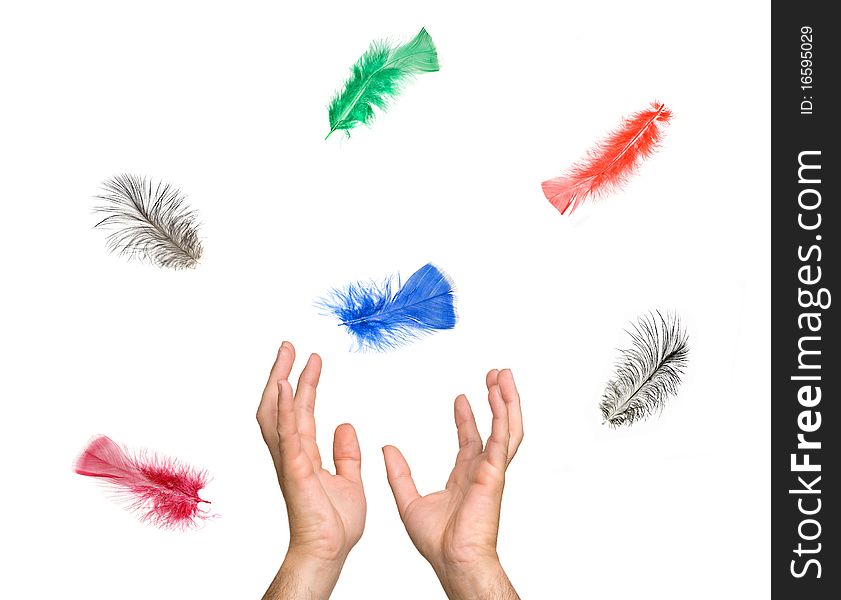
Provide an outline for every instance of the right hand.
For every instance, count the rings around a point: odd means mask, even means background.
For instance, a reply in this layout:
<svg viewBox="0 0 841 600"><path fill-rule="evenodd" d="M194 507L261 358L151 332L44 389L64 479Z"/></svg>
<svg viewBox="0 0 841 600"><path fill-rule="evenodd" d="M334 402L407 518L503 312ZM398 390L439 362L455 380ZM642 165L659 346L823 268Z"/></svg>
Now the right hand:
<svg viewBox="0 0 841 600"><path fill-rule="evenodd" d="M289 546L285 560L265 598L328 598L335 584L347 555L362 535L366 514L366 503L361 477L361 454L355 430L350 424L342 424L335 431L333 447L334 476L323 467L315 435L314 403L322 364L318 354L312 354L302 372L294 395L288 379L295 357L294 346L285 341L279 350L257 412L257 419L273 460L281 490L286 504L290 533Z"/></svg>

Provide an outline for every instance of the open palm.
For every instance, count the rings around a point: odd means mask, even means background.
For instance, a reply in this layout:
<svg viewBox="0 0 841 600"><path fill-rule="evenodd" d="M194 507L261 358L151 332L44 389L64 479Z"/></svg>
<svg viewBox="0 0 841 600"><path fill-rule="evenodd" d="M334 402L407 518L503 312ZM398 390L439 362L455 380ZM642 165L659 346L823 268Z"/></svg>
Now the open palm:
<svg viewBox="0 0 841 600"><path fill-rule="evenodd" d="M413 543L441 577L453 570L459 570L490 561L497 561L496 548L500 509L506 469L523 438L522 418L519 398L511 372L492 370L487 374L488 400L493 414L492 429L487 444L483 445L470 404L463 394L455 399L454 410L460 448L452 471L444 490L423 496L418 493L406 460L397 448L388 445L384 449L387 473L401 518Z"/></svg>
<svg viewBox="0 0 841 600"><path fill-rule="evenodd" d="M324 468L316 439L314 408L317 387L321 371L321 358L316 354L311 355L301 374L294 395L288 379L295 356L294 347L285 341L273 367L257 413L261 431L272 456L286 504L290 529L290 551L327 561L342 561L361 536L365 525L366 505L360 470L361 454L355 430L348 424L341 424L334 433L333 456L335 475Z"/></svg>

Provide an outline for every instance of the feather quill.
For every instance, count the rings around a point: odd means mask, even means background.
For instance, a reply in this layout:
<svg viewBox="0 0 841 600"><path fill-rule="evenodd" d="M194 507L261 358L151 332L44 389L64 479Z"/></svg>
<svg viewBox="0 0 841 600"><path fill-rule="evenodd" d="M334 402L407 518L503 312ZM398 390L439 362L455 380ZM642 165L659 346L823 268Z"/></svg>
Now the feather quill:
<svg viewBox="0 0 841 600"><path fill-rule="evenodd" d="M398 95L406 83L418 74L439 71L439 66L436 48L428 32L424 28L407 44L392 47L387 41L375 41L351 69L351 75L345 83L343 89L335 94L328 107L330 130L325 139L338 130L344 130L349 137L349 130L360 124L370 125L375 116L374 109L385 110L393 99Z"/></svg>
<svg viewBox="0 0 841 600"><path fill-rule="evenodd" d="M328 297L317 300L317 305L336 317L355 339L357 350L387 351L402 346L436 330L453 329L457 319L455 308L454 287L449 277L432 264L427 264L416 271L401 287L399 277L391 277L382 282L354 282L341 289L334 289Z"/></svg>
<svg viewBox="0 0 841 600"><path fill-rule="evenodd" d="M207 474L172 459L146 454L131 456L111 439L105 436L99 436L91 441L76 461L75 472L82 475L95 478L111 487L128 509L137 513L141 521L149 523L164 529L185 529L196 525L199 521L209 516L198 508L199 503L211 503L199 497L199 491L207 484Z"/></svg>
<svg viewBox="0 0 841 600"><path fill-rule="evenodd" d="M177 269L194 268L201 257L203 249L198 234L197 213L186 205L186 198L177 188L162 182L155 183L142 177L123 173L103 183L104 193L96 197L104 203L93 210L103 218L94 226L110 230L107 240L107 248L116 254L148 261L157 266Z"/></svg>
<svg viewBox="0 0 841 600"><path fill-rule="evenodd" d="M630 333L632 340L632 347L621 352L613 379L607 385L599 405L605 422L612 427L631 424L663 410L667 398L676 394L687 362L688 352L688 338L676 315L668 314L664 317L659 311L640 318Z"/></svg>
<svg viewBox="0 0 841 600"><path fill-rule="evenodd" d="M551 204L564 215L567 211L571 214L585 199L618 190L635 173L643 160L653 154L659 145L662 135L662 129L671 119L673 113L663 104L655 101L650 107L623 120L622 124L605 139L590 150L585 158L572 166L564 176L544 181L542 187L544 194Z"/></svg>

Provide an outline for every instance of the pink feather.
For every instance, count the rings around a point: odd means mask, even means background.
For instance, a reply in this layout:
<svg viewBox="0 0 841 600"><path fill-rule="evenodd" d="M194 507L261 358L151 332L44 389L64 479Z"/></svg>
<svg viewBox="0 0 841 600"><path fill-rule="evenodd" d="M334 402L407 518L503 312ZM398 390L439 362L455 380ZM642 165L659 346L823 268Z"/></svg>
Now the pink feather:
<svg viewBox="0 0 841 600"><path fill-rule="evenodd" d="M673 113L663 104L655 101L649 108L624 119L620 127L589 151L586 158L572 166L564 176L544 181L541 186L548 201L564 215L568 209L570 214L587 198L601 195L619 189L637 170L640 163L657 149L662 135L662 127L670 121Z"/></svg>
<svg viewBox="0 0 841 600"><path fill-rule="evenodd" d="M118 496L125 501L129 509L137 512L141 520L165 529L188 528L197 524L198 520L207 518L206 513L198 508L199 503L210 503L198 497L199 492L206 484L208 479L206 473L184 465L175 460L142 454L132 457L112 440L105 436L99 436L92 440L76 461L75 472L81 475L98 478L102 482L113 487Z"/></svg>

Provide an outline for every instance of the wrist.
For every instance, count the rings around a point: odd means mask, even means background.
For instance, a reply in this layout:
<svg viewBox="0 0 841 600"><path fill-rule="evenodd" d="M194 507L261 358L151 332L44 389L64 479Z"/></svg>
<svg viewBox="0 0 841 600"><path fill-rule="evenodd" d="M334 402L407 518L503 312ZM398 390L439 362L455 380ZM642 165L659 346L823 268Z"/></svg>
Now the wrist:
<svg viewBox="0 0 841 600"><path fill-rule="evenodd" d="M290 548L279 570L271 587L264 597L264 600L327 600L330 596L340 574L345 559L325 560Z"/></svg>
<svg viewBox="0 0 841 600"><path fill-rule="evenodd" d="M517 595L497 557L490 557L483 560L469 563L453 564L447 564L435 569L444 590L450 600L519 600Z"/></svg>

